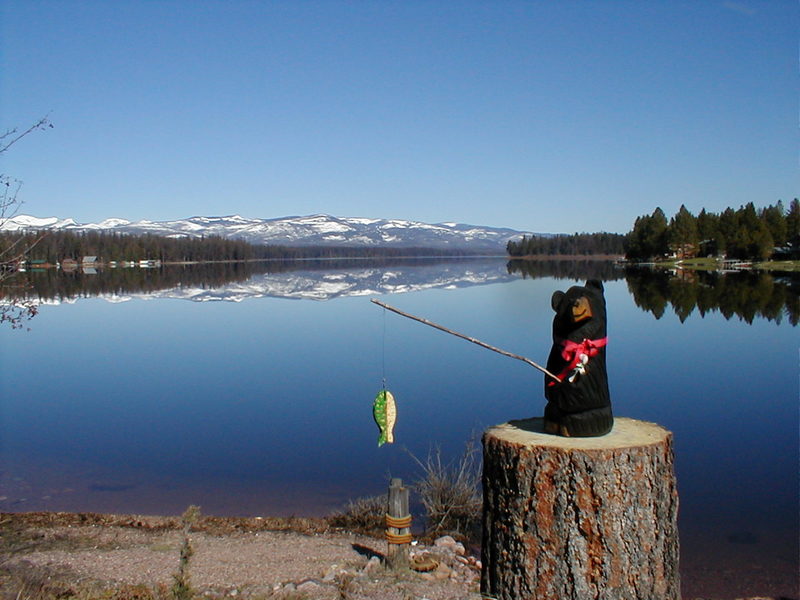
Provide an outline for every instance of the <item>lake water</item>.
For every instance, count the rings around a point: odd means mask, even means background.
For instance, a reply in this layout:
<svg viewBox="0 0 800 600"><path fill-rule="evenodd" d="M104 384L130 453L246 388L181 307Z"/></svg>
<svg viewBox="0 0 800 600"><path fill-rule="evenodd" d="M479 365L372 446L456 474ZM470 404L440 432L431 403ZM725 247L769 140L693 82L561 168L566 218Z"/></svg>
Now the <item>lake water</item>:
<svg viewBox="0 0 800 600"><path fill-rule="evenodd" d="M476 261L432 261L299 263L265 268L223 267L202 275L193 270L69 275L33 274L37 292L48 299L26 331L0 330L0 511L47 510L179 514L190 504L200 505L205 513L223 515L323 515L343 506L348 499L385 492L390 476L412 481L420 474L414 460L437 448L451 461L487 427L508 420L542 415L542 375L533 368L381 309L368 300L373 297L543 364L550 349L551 295L590 275L604 277L608 310L608 371L615 414L659 423L674 433L680 508L681 555L685 594L701 595L711 585L721 596L726 576L743 596L742 581L752 582L754 594L797 595L799 420L798 280L789 276L626 274L610 265L513 266L495 258ZM371 405L384 380L397 399L396 443L378 448Z"/></svg>

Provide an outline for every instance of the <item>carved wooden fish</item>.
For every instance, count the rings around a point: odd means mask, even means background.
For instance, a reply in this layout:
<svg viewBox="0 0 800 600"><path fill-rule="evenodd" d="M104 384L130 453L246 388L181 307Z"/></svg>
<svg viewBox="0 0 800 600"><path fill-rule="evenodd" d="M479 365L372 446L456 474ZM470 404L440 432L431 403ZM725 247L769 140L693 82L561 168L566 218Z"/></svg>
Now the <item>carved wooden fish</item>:
<svg viewBox="0 0 800 600"><path fill-rule="evenodd" d="M396 420L396 404L393 396L390 391L383 389L376 396L373 403L373 414L375 421L379 428L380 432L378 443L379 447L386 443L394 443L393 430Z"/></svg>

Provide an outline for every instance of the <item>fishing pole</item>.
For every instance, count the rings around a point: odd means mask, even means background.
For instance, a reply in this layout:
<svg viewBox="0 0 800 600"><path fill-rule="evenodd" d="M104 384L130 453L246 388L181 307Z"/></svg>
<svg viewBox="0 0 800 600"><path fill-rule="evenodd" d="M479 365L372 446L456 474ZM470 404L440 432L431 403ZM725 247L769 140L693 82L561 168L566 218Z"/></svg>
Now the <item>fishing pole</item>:
<svg viewBox="0 0 800 600"><path fill-rule="evenodd" d="M475 338L460 333L420 317L405 312L380 301L376 299L371 299L371 302L402 316L411 319L466 340L484 348L488 349L508 357L516 359L532 366L550 377L560 383L560 379L543 367L531 360L523 356L512 353L490 345Z"/></svg>

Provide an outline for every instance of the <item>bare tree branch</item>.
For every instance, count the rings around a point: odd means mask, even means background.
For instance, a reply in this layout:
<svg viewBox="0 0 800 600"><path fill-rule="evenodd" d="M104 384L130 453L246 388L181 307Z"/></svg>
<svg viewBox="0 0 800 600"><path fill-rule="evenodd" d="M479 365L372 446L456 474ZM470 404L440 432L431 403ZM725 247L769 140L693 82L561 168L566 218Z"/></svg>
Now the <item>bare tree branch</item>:
<svg viewBox="0 0 800 600"><path fill-rule="evenodd" d="M38 129L52 128L53 126L47 115L21 133L16 133L18 132L17 128L7 130L4 134L0 135L0 154L4 153L7 150L14 144L32 132ZM10 140L6 141L6 138L11 138Z"/></svg>
<svg viewBox="0 0 800 600"><path fill-rule="evenodd" d="M21 298L14 294L9 293L14 285L11 281L17 273L20 265L26 258L32 249L48 234L44 231L36 235L31 242L22 231L15 239L0 247L0 324L7 323L14 329L22 328L24 323L34 317L38 312L38 300ZM0 228L17 214L22 204L19 194L22 185L22 181L0 172ZM0 155L6 152L9 148L34 131L53 127L47 115L20 133L17 128L11 129L0 135ZM24 287L23 283L16 287Z"/></svg>

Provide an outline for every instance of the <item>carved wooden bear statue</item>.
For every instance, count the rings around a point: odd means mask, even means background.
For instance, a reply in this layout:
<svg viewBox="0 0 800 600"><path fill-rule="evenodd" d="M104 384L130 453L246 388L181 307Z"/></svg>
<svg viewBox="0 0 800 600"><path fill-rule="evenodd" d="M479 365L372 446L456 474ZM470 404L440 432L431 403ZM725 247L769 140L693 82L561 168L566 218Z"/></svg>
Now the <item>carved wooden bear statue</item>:
<svg viewBox="0 0 800 600"><path fill-rule="evenodd" d="M560 383L549 377L545 377L545 395L548 401L545 408L544 419L546 431L568 437L583 437L600 436L609 432L613 425L606 366L606 309L603 284L596 280L588 280L585 287L574 286L565 292L557 291L552 295L551 305L556 314L553 321L553 344L547 363L547 370L559 377Z"/></svg>

